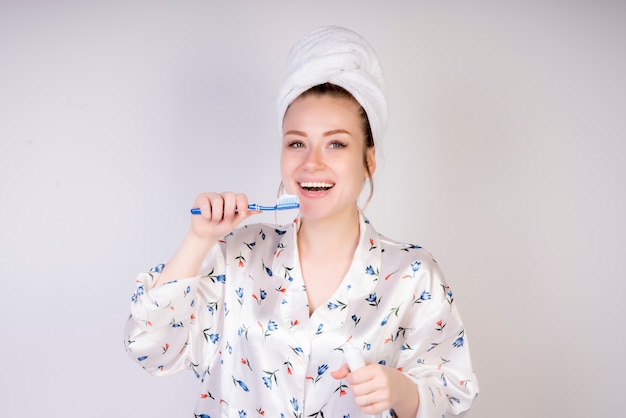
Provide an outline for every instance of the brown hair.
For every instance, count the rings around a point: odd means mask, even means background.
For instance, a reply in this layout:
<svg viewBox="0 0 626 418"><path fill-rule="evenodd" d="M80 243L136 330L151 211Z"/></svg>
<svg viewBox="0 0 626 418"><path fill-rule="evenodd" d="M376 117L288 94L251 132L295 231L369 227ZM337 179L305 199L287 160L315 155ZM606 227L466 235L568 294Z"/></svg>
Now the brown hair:
<svg viewBox="0 0 626 418"><path fill-rule="evenodd" d="M311 87L302 93L299 97L304 97L308 95L315 95L319 96L326 95L338 98L345 98L351 100L357 105L362 124L362 130L365 141L365 150L366 150L375 146L374 139L368 117L364 109L349 91L337 85L330 83L325 83ZM374 188L371 171L368 163L366 154L364 151L363 160L367 172L370 192L367 200L365 206L369 203L373 195Z"/></svg>

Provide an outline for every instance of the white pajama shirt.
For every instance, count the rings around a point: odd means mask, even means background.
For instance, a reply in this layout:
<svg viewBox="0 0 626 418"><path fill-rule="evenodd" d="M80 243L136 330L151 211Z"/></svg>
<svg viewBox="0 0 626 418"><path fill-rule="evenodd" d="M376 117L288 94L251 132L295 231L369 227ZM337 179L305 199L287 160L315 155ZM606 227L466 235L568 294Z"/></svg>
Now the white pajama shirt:
<svg viewBox="0 0 626 418"><path fill-rule="evenodd" d="M194 417L235 417L356 418L364 415L356 404L345 380L336 380L329 373L345 364L344 349L348 343L361 349L366 363L377 363L398 369L415 382L421 399L417 418L462 416L478 393L478 385L471 366L467 337L450 288L430 254L419 246L395 242L377 233L361 214L360 240L350 269L333 295L310 315L304 282L300 271L296 235L300 220L284 226L257 224L242 226L216 244L205 260L198 277L184 278L152 288L163 265L139 275L125 332L126 349L129 356L153 375L165 375L186 369L191 369L202 382ZM395 417L393 409L376 416Z"/></svg>

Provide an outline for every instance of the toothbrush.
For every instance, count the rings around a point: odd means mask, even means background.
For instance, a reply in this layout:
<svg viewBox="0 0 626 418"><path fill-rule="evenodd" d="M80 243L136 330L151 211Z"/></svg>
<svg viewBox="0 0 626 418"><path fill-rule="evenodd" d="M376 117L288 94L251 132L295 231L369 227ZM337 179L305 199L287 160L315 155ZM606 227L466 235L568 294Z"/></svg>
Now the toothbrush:
<svg viewBox="0 0 626 418"><path fill-rule="evenodd" d="M277 200L275 206L264 206L257 204L248 204L248 210L252 210L269 211L279 210L294 209L299 208L299 204L297 196L286 194L282 194ZM201 210L198 208L191 209L191 213L195 215L201 214Z"/></svg>

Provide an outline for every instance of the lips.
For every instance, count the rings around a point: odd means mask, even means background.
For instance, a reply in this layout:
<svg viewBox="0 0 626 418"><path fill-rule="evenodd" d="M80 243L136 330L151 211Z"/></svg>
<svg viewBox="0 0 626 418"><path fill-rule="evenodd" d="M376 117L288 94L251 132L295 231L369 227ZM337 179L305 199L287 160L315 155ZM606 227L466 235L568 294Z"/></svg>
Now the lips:
<svg viewBox="0 0 626 418"><path fill-rule="evenodd" d="M300 182L298 183L301 188L305 190L310 192L314 192L325 191L331 189L335 184L333 183L317 181L308 181L304 182Z"/></svg>

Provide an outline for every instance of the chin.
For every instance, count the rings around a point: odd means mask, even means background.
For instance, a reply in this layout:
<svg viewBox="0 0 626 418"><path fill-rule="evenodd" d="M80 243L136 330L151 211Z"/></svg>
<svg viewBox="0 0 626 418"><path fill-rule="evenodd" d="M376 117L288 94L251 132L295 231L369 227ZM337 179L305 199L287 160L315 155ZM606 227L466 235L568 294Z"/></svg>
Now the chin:
<svg viewBox="0 0 626 418"><path fill-rule="evenodd" d="M347 207L341 208L334 207L334 205L324 204L320 201L318 205L314 203L300 206L300 218L305 219L322 221L325 220L332 220L338 218L345 219L345 215L353 211L354 209L354 213L358 212L356 206L348 208Z"/></svg>

